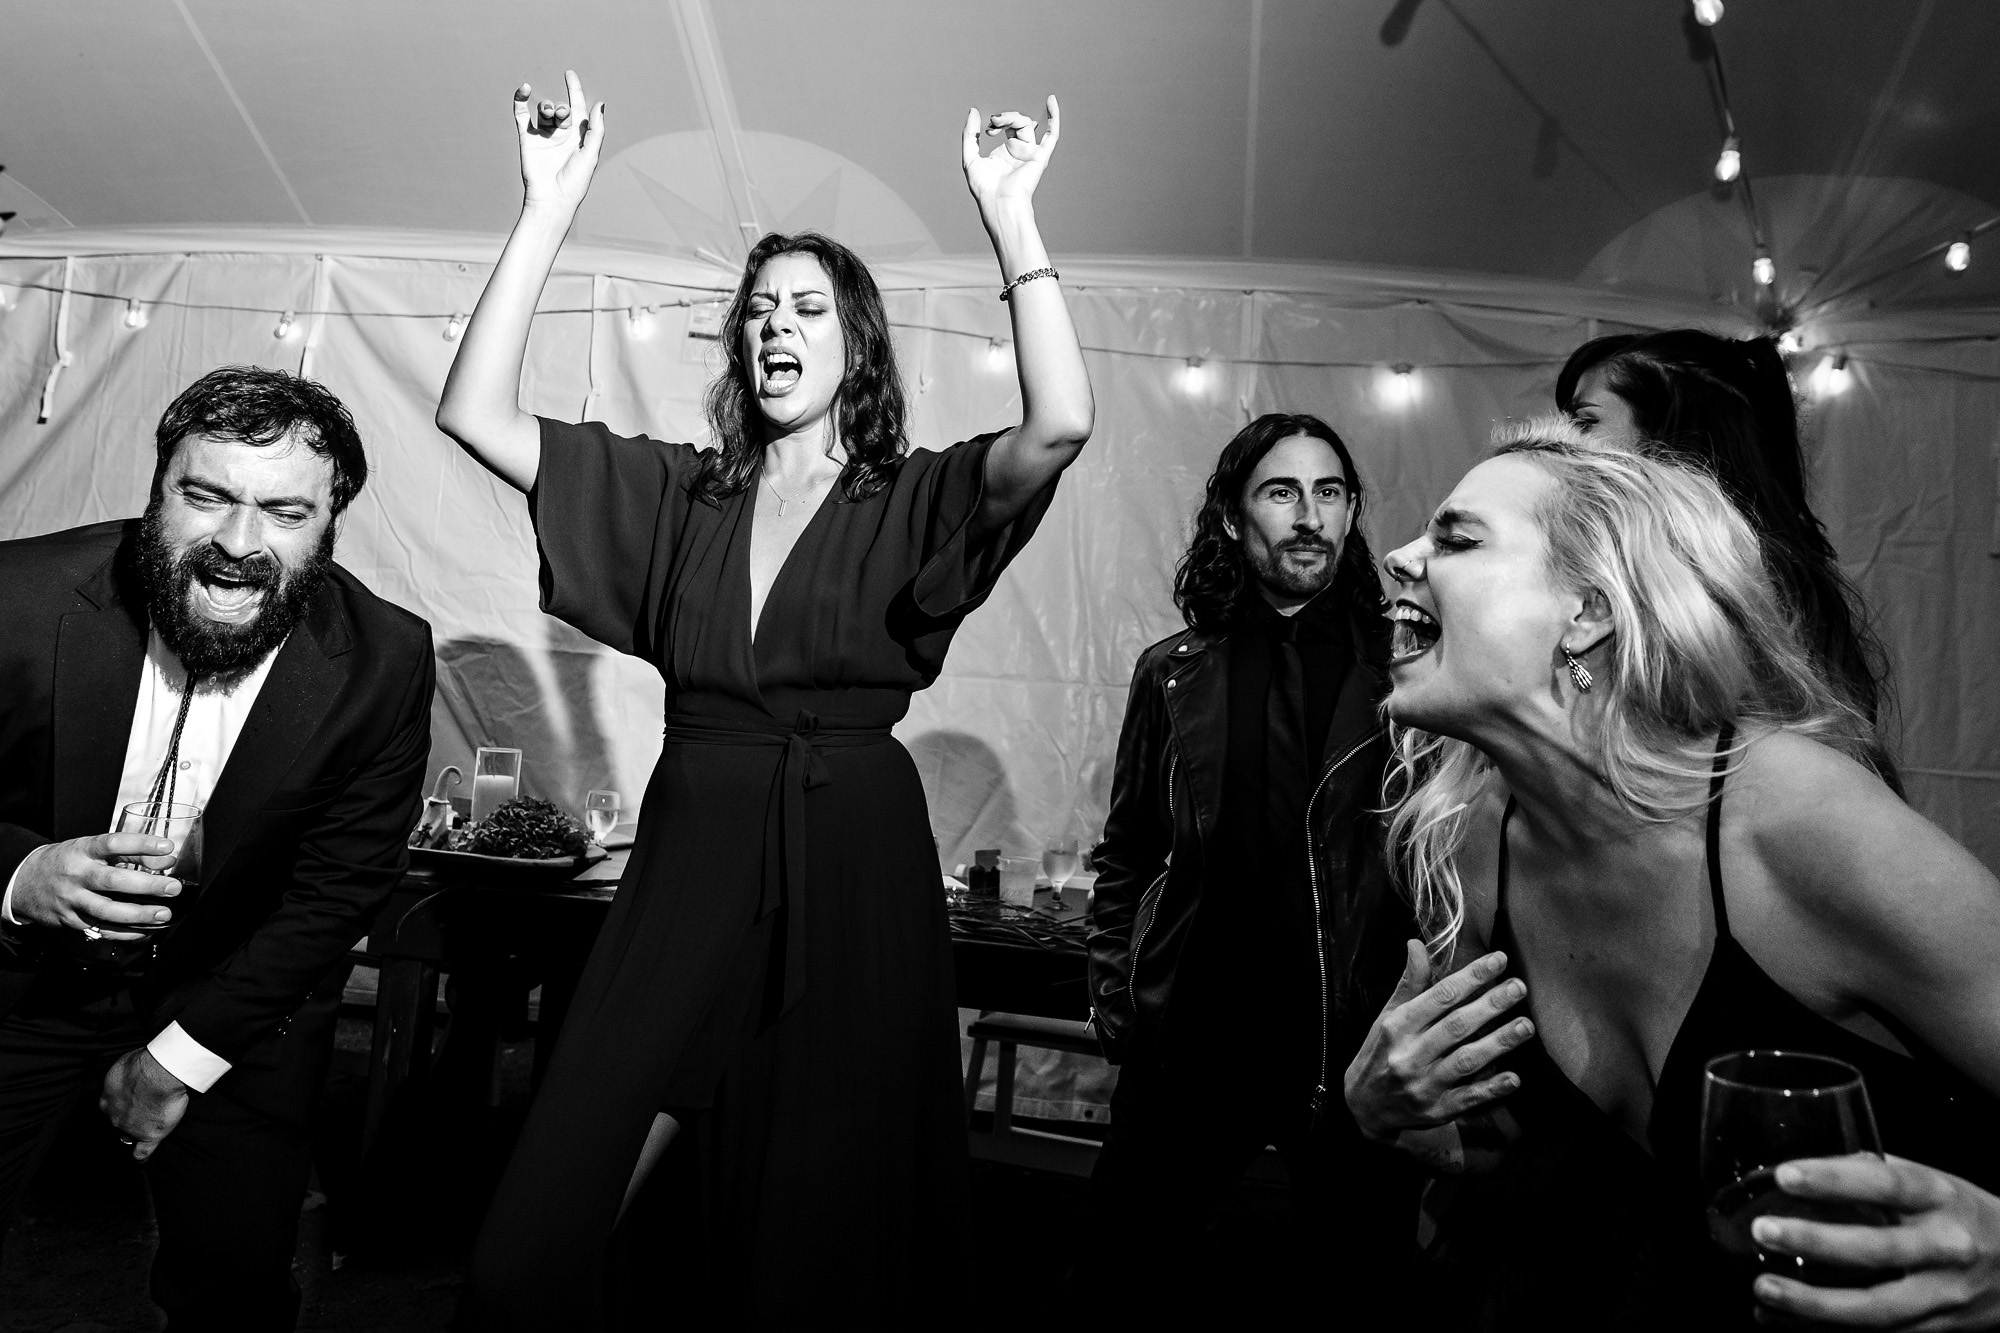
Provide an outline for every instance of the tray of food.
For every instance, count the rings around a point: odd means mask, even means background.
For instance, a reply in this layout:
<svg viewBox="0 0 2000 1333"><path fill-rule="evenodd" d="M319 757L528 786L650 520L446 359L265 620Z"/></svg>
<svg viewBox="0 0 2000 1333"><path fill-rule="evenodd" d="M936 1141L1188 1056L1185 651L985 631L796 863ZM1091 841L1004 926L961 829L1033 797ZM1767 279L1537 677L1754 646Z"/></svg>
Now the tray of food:
<svg viewBox="0 0 2000 1333"><path fill-rule="evenodd" d="M427 821L412 832L410 844L411 863L439 875L526 886L566 881L609 854L591 841L579 821L549 801L519 797L497 808L486 819L453 827Z"/></svg>

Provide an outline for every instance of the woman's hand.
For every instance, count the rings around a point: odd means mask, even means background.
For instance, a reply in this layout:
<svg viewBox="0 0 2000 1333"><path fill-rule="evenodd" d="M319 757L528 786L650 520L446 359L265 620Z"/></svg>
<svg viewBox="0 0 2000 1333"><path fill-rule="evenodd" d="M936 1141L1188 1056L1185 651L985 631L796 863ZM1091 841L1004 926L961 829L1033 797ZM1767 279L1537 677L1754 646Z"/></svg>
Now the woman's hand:
<svg viewBox="0 0 2000 1333"><path fill-rule="evenodd" d="M980 208L982 217L990 219L997 209L1010 202L1029 202L1061 135L1058 100L1052 95L1047 98L1047 129L1039 143L1035 139L1035 120L1015 111L996 113L985 124L985 132L1007 136L993 152L982 156L980 149L981 122L976 108L968 110L963 137L963 164L968 185Z"/></svg>
<svg viewBox="0 0 2000 1333"><path fill-rule="evenodd" d="M1405 1131L1426 1129L1446 1123L1515 1091L1519 1077L1509 1072L1480 1077L1493 1060L1533 1036L1533 1023L1524 1017L1495 1028L1494 1024L1525 997L1526 985L1517 979L1500 980L1507 960L1501 952L1487 954L1432 986L1429 955L1421 942L1411 940L1405 972L1344 1076L1344 1096L1359 1128L1370 1139L1387 1142Z"/></svg>
<svg viewBox="0 0 2000 1333"><path fill-rule="evenodd" d="M1769 1215L1754 1220L1751 1234L1761 1248L1825 1263L1864 1268L1902 1270L1906 1274L1866 1288L1828 1288L1767 1274L1757 1278L1753 1292L1762 1304L1824 1323L1915 1330L1976 1329L2000 1326L2000 1199L1956 1176L1898 1157L1855 1156L1798 1160L1778 1167L1776 1178L1781 1190L1802 1198L1873 1205L1902 1214L1893 1226L1844 1225Z"/></svg>
<svg viewBox="0 0 2000 1333"><path fill-rule="evenodd" d="M559 104L546 99L536 103L532 98L532 86L524 82L514 94L514 116L518 134L526 205L550 204L573 210L582 203L599 159L603 138L605 107L601 101L586 121L582 85L575 71L565 71L568 101Z"/></svg>

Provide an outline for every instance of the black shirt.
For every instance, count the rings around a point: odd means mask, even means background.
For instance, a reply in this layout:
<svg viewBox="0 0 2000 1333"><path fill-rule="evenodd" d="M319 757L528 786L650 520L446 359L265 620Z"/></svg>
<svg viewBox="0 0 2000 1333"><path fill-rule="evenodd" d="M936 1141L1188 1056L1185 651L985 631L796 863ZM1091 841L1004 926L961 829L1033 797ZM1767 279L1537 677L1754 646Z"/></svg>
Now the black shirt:
<svg viewBox="0 0 2000 1333"><path fill-rule="evenodd" d="M1317 1069L1319 1030L1318 969L1314 943L1306 807L1325 761L1324 746L1334 708L1352 661L1352 633L1343 598L1331 587L1288 617L1260 598L1249 604L1227 637L1227 742L1217 836L1206 857L1201 903L1190 936L1168 1023L1187 1042L1205 1045L1207 1039L1250 1045L1243 1053L1280 1078L1304 1065Z"/></svg>

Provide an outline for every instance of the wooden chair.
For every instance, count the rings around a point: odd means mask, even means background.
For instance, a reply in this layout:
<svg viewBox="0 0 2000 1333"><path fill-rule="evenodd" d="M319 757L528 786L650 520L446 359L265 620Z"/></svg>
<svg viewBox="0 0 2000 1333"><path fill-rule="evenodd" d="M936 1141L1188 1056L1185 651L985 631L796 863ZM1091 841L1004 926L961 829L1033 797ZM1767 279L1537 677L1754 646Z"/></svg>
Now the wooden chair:
<svg viewBox="0 0 2000 1333"><path fill-rule="evenodd" d="M967 1026L966 1033L973 1043L965 1076L966 1109L969 1119L983 1076L989 1043L998 1045L994 1109L991 1133L970 1133L969 1143L975 1158L1088 1177L1099 1149L1094 1140L1044 1130L1017 1128L1013 1121L1014 1074L1018 1046L1051 1049L1096 1056L1101 1053L1098 1041L1085 1023L1017 1014L987 1012Z"/></svg>

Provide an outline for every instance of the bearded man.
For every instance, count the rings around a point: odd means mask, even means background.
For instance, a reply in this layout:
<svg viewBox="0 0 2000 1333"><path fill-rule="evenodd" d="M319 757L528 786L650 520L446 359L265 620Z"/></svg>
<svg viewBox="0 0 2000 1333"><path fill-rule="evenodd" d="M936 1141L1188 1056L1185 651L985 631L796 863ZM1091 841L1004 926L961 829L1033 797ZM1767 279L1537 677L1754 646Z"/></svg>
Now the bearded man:
<svg viewBox="0 0 2000 1333"><path fill-rule="evenodd" d="M330 1055L341 965L399 878L428 751L433 662L428 625L376 596L331 559L343 513L367 477L362 444L346 408L321 386L275 370L229 366L202 377L170 405L159 424L151 499L144 515L0 544L0 930L0 1221L8 1216L79 1093L93 1093L114 1131L145 1166L160 1234L150 1290L174 1327L291 1329L299 1307L290 1267L310 1162L308 1117ZM121 809L152 800L200 808L198 833L115 831Z"/></svg>
<svg viewBox="0 0 2000 1333"><path fill-rule="evenodd" d="M1399 974L1411 922L1386 873L1377 808L1389 743L1376 707L1386 693L1388 623L1373 560L1359 524L1364 490L1344 441L1316 416L1271 413L1247 425L1220 453L1174 591L1189 628L1142 653L1130 687L1090 917L1089 965L1093 1020L1107 1056L1122 1068L1091 1190L1092 1236L1086 1291L1106 1307L1254 1323L1319 1303L1366 1323L1369 1288L1386 1289L1414 1250L1415 1185L1405 1168L1362 1139L1345 1112L1339 1077ZM1290 1168L1296 1252L1274 1268L1302 1275L1304 1292L1247 1288L1203 1250L1202 1236L1255 1155L1275 1143Z"/></svg>

